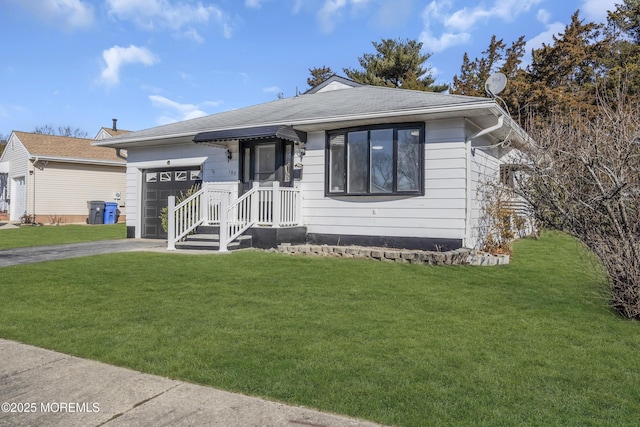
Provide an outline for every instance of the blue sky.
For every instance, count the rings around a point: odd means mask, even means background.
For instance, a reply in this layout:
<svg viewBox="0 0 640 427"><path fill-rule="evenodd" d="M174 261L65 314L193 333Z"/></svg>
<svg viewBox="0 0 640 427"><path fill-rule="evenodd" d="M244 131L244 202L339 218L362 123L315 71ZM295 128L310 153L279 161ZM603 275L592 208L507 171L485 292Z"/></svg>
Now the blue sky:
<svg viewBox="0 0 640 427"><path fill-rule="evenodd" d="M67 126L84 130L93 138L102 126L111 127L111 118L118 118L118 128L136 130L275 100L279 92L288 98L307 89L308 68L327 65L343 76L342 68L358 67L358 57L374 50L370 42L388 38L420 39L439 83L449 83L459 71L464 51L473 59L486 49L492 33L509 44L523 34L531 49L551 40L552 35L561 32L577 9L587 21L605 22L607 12L623 0L218 0L0 0L0 44L3 57L0 63L0 135L8 135L12 130L33 131L38 125Z"/></svg>

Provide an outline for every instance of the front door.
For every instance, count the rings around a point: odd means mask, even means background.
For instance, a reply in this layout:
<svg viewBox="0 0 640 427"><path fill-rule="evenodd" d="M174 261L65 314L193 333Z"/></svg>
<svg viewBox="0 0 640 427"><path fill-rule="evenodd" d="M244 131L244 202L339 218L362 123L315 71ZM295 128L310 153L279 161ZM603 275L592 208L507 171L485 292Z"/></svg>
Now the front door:
<svg viewBox="0 0 640 427"><path fill-rule="evenodd" d="M242 143L242 154L241 163L242 177L241 192L243 193L249 190L255 182L262 187L271 187L276 180L283 186L292 186L292 158L293 146L290 142L279 140L264 142L257 142L251 141Z"/></svg>

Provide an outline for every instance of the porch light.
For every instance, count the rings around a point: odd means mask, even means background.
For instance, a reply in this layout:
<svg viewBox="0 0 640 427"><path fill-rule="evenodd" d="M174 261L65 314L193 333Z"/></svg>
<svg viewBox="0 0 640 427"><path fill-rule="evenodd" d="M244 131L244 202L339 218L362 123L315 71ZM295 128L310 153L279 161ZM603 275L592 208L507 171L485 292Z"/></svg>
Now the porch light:
<svg viewBox="0 0 640 427"><path fill-rule="evenodd" d="M226 152L226 156L229 162L232 158L232 153L230 149L227 149Z"/></svg>

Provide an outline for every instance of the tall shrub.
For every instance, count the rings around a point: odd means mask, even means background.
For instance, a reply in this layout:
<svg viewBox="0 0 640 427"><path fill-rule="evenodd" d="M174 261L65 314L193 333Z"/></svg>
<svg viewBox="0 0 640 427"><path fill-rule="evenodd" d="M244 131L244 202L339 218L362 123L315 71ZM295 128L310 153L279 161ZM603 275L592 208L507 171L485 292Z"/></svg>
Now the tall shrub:
<svg viewBox="0 0 640 427"><path fill-rule="evenodd" d="M530 168L527 176L519 181L517 191L532 204L537 217L544 225L565 231L577 237L597 255L605 267L610 281L612 307L624 317L640 320L640 108L626 99L624 91L618 90L615 99L605 99L600 95L597 100L597 115L588 117L578 112L552 116L549 121L528 130L535 142L524 150L524 161Z"/></svg>

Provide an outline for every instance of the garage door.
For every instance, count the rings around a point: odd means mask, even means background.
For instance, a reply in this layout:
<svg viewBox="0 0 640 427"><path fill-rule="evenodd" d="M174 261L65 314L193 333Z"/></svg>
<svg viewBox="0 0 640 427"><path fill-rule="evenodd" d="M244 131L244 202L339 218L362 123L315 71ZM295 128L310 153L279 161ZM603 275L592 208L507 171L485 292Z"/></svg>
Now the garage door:
<svg viewBox="0 0 640 427"><path fill-rule="evenodd" d="M199 166L188 168L168 168L147 170L143 171L143 181L142 238L166 238L167 234L163 229L161 225L160 214L162 208L167 207L168 203L168 197L172 195L178 197L181 193L185 193L194 185L201 186L201 170Z"/></svg>

